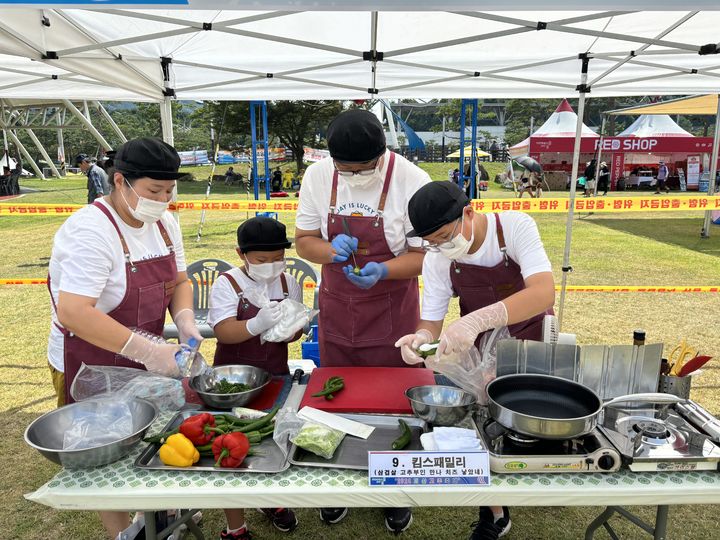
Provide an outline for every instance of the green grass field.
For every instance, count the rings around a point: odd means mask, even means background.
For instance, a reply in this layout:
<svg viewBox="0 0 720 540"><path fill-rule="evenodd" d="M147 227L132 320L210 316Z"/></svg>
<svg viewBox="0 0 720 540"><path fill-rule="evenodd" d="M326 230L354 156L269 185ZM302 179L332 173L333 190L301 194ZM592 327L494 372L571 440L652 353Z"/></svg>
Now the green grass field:
<svg viewBox="0 0 720 540"><path fill-rule="evenodd" d="M0 448L5 464L0 486L6 508L0 515L0 539L68 538L73 539L103 539L100 523L93 512L60 512L27 502L21 497L49 480L59 469L23 444L22 434L29 421L53 407L54 401L45 354L50 308L45 286L0 286L0 370ZM700 239L701 212L650 213L577 215L574 224L570 285L720 285L720 227L715 227L709 240ZM649 342L663 342L672 349L683 337L706 354L717 356L720 352L720 335L716 318L720 311L720 297L716 294L568 293L563 331L576 333L580 343L629 344L633 328L646 328ZM0 217L0 245L6 246L0 264L0 278L45 277L54 234L65 217ZM600 512L600 508L578 507L546 508L513 508L513 528L509 539L581 538L586 525ZM196 241L200 212L182 212L181 219L188 262L210 256L236 262L234 235L237 225L248 216L241 212L208 212L201 241ZM353 509L348 519L332 529L321 524L315 510L299 510L301 525L291 538L303 539L388 538L378 510ZM465 539L477 514L474 508L425 508L416 510L415 524L403 537L410 539ZM672 507L669 538L717 539L715 506ZM64 180L27 180L22 185L41 190L24 196L19 202L85 203L84 178ZM565 214L534 214L559 284L565 233ZM693 383L692 397L714 413L720 415L720 402L716 391L720 382L720 372L714 360ZM193 170L197 181L180 183L180 198L196 199L204 195L208 168ZM220 511L206 512L202 525L207 538L215 538L224 524ZM258 514L248 513L249 522L258 538L279 538ZM245 197L237 188L220 185L213 186L212 198ZM451 164L421 164L436 179L445 179ZM623 538L642 538L640 531L621 523L619 529ZM491 183L491 191L483 196L502 197L510 194ZM292 237L295 224L290 214L280 214ZM202 347L206 357L212 357L213 345L209 339ZM503 164L490 164L491 179ZM645 518L652 516L652 508L638 509ZM299 344L291 348L291 356L299 357ZM453 306L451 317L457 317L457 306ZM596 537L609 538L603 531ZM547 196L566 196L562 192ZM536 504L542 504L540 492Z"/></svg>

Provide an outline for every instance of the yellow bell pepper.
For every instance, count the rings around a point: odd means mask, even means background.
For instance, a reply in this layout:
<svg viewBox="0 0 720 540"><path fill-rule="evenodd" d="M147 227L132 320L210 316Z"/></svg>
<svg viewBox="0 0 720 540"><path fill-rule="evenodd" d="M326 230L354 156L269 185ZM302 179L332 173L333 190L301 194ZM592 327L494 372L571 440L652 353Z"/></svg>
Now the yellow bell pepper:
<svg viewBox="0 0 720 540"><path fill-rule="evenodd" d="M198 451L189 439L179 432L169 437L159 450L159 456L161 461L166 465L181 467L188 467L199 461L200 455Z"/></svg>

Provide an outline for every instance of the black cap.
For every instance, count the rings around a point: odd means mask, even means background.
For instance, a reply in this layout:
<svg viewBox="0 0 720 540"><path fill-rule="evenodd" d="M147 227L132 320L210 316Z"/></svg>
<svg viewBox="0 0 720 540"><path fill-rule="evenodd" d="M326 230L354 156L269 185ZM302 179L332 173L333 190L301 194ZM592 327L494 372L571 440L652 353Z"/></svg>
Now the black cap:
<svg viewBox="0 0 720 540"><path fill-rule="evenodd" d="M89 163L90 159L87 154L82 153L78 155L77 155L74 161L74 164L77 165L84 161L88 161Z"/></svg>
<svg viewBox="0 0 720 540"><path fill-rule="evenodd" d="M384 153L386 148L386 143L384 131L382 125L378 119L372 112L361 109L351 109L340 114L331 121L327 131L328 146L331 157L336 161L348 163L362 163L374 160Z"/></svg>
<svg viewBox="0 0 720 540"><path fill-rule="evenodd" d="M156 138L138 138L126 142L118 148L114 157L114 166L119 171L135 177L147 177L157 180L175 180L187 174L178 172L180 164L180 158L174 147Z"/></svg>
<svg viewBox="0 0 720 540"><path fill-rule="evenodd" d="M461 217L463 210L470 202L464 191L455 183L448 181L433 181L423 186L411 197L408 207L408 215L414 229L407 234L408 237L423 237L433 233L445 225Z"/></svg>
<svg viewBox="0 0 720 540"><path fill-rule="evenodd" d="M246 221L239 226L237 230L237 236L238 246L243 253L250 251L272 251L289 248L291 245L287 238L285 225L283 223L271 218L265 217L255 217Z"/></svg>

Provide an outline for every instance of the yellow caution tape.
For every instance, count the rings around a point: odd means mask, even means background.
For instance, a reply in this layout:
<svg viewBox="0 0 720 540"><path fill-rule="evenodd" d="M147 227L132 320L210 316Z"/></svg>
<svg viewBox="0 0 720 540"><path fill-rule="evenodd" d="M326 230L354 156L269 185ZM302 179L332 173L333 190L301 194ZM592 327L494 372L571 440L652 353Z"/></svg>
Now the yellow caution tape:
<svg viewBox="0 0 720 540"><path fill-rule="evenodd" d="M687 196L649 196L629 197L581 198L575 200L575 211L613 213L651 211L693 211L720 210L720 196L695 195ZM295 213L299 204L297 200L282 200L272 199L259 201L249 200L178 201L169 208L175 211L186 211L190 210ZM563 213L569 211L571 201L567 198L523 199L512 198L510 199L476 199L472 201L473 208L479 212L521 211L531 213ZM0 203L0 215L60 215L73 213L86 205L30 204Z"/></svg>
<svg viewBox="0 0 720 540"><path fill-rule="evenodd" d="M716 293L720 292L720 286L621 286L611 285L575 286L571 285L566 287L568 292L593 292L658 293ZM29 285L46 284L48 280L41 278L17 278L15 279L0 279L0 285ZM316 287L316 283L311 281L305 281L302 288L311 290ZM561 286L556 286L555 288L558 292ZM419 287L422 288L422 282Z"/></svg>

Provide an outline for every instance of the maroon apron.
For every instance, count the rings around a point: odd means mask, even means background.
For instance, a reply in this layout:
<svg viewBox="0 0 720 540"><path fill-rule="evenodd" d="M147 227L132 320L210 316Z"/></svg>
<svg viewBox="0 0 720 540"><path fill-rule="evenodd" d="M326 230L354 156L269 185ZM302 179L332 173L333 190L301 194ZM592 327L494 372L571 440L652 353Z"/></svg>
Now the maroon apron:
<svg viewBox="0 0 720 540"><path fill-rule="evenodd" d="M409 367L401 358L400 349L393 346L400 337L415 332L419 319L419 298L417 278L396 280L382 280L369 289L360 289L349 281L342 268L353 261L351 257L347 262L323 264L319 298L319 346L322 366L360 366ZM362 267L370 261L383 262L393 259L395 255L388 246L384 231L383 212L394 168L395 154L391 152L376 217L356 216L342 216L335 213L337 197L338 173L334 172L328 220L328 241L345 232L345 222L351 234L360 240L355 257L358 265Z"/></svg>
<svg viewBox="0 0 720 540"><path fill-rule="evenodd" d="M525 288L525 284L519 265L508 256L502 226L498 214L493 214L495 218L498 244L504 260L495 266L490 267L480 266L453 261L450 268L450 278L455 296L459 296L460 312L462 317L471 312L498 302ZM554 313L552 308L525 321L507 326L511 334L514 338L542 341L542 322L545 315ZM476 346L484 334L481 333L476 341Z"/></svg>
<svg viewBox="0 0 720 540"><path fill-rule="evenodd" d="M249 365L261 368L274 375L280 375L289 374L288 361L288 343L268 343L262 344L259 335L241 343L227 344L217 343L213 366L232 365ZM254 305L244 297L242 289L234 278L229 273L223 273L219 275L228 279L238 297L238 307L236 319L240 321L246 321L255 317L261 309ZM288 297L288 288L285 275L281 274L280 279L284 298L276 301L281 301Z"/></svg>
<svg viewBox="0 0 720 540"><path fill-rule="evenodd" d="M125 327L141 329L156 335L161 335L164 327L166 311L172 298L177 280L177 268L173 244L166 230L160 221L155 222L169 251L167 255L156 258L132 262L126 242L115 220L107 207L97 201L92 204L103 212L117 231L126 261L126 289L125 294L119 305L106 314ZM66 404L74 402L69 389L82 364L93 365L127 367L145 369L143 365L120 355L93 345L57 325L64 336L64 371ZM56 310L55 302L51 293L51 301ZM48 277L48 289L51 281Z"/></svg>

